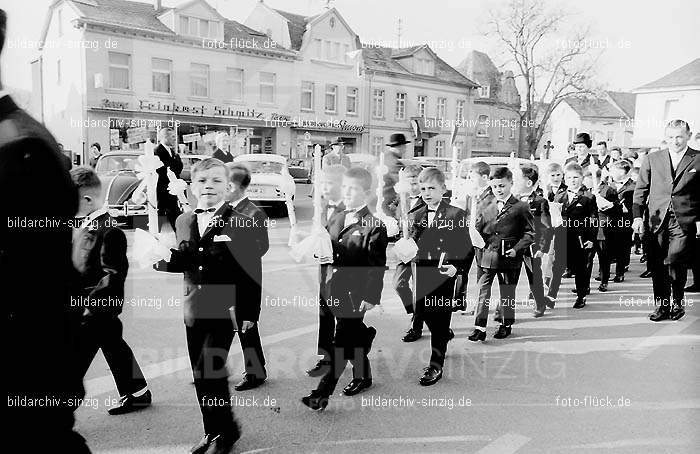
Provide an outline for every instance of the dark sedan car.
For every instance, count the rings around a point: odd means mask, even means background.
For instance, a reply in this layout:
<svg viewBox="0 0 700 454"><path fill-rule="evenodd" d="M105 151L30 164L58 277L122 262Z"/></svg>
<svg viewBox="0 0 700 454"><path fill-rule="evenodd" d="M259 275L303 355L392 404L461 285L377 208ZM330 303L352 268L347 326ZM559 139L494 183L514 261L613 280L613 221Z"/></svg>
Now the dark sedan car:
<svg viewBox="0 0 700 454"><path fill-rule="evenodd" d="M118 222L124 223L129 227L133 227L137 217L143 217L147 215L146 203L136 204L130 201L134 191L138 186L140 182L136 175L136 165L138 157L144 154L140 150L133 151L115 151L106 153L100 157L96 164L95 169L102 183L105 199L104 207L108 209L111 215L116 218ZM140 218L137 222L142 223L146 219Z"/></svg>

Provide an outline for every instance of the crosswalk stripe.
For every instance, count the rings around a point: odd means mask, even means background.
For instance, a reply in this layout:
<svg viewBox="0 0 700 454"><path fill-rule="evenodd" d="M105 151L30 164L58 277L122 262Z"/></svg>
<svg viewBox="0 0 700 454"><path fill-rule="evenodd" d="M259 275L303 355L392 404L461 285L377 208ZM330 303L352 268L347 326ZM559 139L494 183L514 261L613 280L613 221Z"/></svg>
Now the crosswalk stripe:
<svg viewBox="0 0 700 454"><path fill-rule="evenodd" d="M517 451L531 440L530 438L519 434L509 433L496 439L475 453L476 454L509 454L517 452Z"/></svg>

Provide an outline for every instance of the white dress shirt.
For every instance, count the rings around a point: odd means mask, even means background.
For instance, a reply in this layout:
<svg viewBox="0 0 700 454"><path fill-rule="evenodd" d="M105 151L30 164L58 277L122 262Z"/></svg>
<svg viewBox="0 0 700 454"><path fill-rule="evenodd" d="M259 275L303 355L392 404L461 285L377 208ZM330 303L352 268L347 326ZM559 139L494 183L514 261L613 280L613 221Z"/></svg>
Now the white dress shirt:
<svg viewBox="0 0 700 454"><path fill-rule="evenodd" d="M438 210L439 204L433 208L432 209L429 205L427 208L428 225L430 225L433 223L436 213L437 208Z"/></svg>
<svg viewBox="0 0 700 454"><path fill-rule="evenodd" d="M340 201L335 202L333 201L329 201L326 210L326 222L329 221L332 216L336 211L337 206L342 202Z"/></svg>
<svg viewBox="0 0 700 454"><path fill-rule="evenodd" d="M346 210L345 222L344 223L344 228L347 227L352 224L356 223L358 220L357 216L357 212L358 212L363 209L366 205L363 205L355 209L350 210Z"/></svg>
<svg viewBox="0 0 700 454"><path fill-rule="evenodd" d="M197 209L202 209L209 210L212 208L215 210L196 214L197 218L198 228L200 236L203 235L210 223L215 214L221 207L225 202L225 199L212 207L198 207Z"/></svg>
<svg viewBox="0 0 700 454"><path fill-rule="evenodd" d="M680 152L676 153L669 150L672 166L674 171L676 170L680 162L684 156L688 148L688 146L686 146L686 148Z"/></svg>

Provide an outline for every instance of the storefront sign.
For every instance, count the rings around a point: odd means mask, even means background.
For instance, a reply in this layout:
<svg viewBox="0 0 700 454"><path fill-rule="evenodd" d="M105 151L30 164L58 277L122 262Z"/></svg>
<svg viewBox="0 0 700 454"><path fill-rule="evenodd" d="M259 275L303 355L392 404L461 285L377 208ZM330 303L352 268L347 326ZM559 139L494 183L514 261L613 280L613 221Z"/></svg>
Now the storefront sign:
<svg viewBox="0 0 700 454"><path fill-rule="evenodd" d="M310 120L300 119L291 125L294 128L322 129L327 130L334 130L351 133L362 133L366 127L362 124L352 123L346 120L329 120L325 121L321 120Z"/></svg>
<svg viewBox="0 0 700 454"><path fill-rule="evenodd" d="M127 133L128 143L132 144L144 142L150 138L150 133L148 129L144 127L135 128L127 129Z"/></svg>
<svg viewBox="0 0 700 454"><path fill-rule="evenodd" d="M110 129L110 146L117 147L120 145L119 129Z"/></svg>
<svg viewBox="0 0 700 454"><path fill-rule="evenodd" d="M188 143L200 141L201 137L200 133L194 133L192 134L186 134L182 136L182 142L184 143Z"/></svg>

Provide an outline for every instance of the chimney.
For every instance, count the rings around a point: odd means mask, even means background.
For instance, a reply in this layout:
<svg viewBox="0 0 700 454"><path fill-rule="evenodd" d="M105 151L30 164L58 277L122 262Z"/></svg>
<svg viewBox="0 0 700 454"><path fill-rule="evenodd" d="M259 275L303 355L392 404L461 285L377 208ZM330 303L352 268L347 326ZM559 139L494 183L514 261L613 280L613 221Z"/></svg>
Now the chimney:
<svg viewBox="0 0 700 454"><path fill-rule="evenodd" d="M157 11L161 9L162 7L162 1L160 0L153 0L154 9Z"/></svg>

